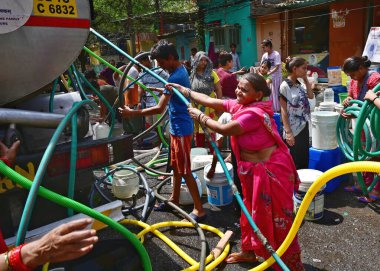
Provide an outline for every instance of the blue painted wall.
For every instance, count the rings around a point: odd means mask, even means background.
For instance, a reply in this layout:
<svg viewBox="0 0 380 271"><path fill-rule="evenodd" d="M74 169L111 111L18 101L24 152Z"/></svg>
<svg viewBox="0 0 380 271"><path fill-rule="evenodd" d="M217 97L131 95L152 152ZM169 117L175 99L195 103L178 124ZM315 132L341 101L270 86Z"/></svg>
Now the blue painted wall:
<svg viewBox="0 0 380 271"><path fill-rule="evenodd" d="M211 3L205 4L200 7L206 8L205 19L205 24L214 21L220 20L222 26L227 24L228 25L238 24L242 27L240 29L241 33L240 50L238 52L240 60L242 66L248 67L253 65L257 61L256 34L256 20L249 17L250 15L250 1L245 1L239 4L236 4L221 8L217 7L221 5L230 2L235 2L233 1L211 1ZM209 41L210 34L207 30L205 36L206 48L206 52L208 51ZM228 48L224 48L228 51L231 50Z"/></svg>
<svg viewBox="0 0 380 271"><path fill-rule="evenodd" d="M195 39L195 32L184 32L176 35L175 40L175 44L177 49L178 55L179 53L180 60L189 60L190 58L190 51L191 41ZM181 52L181 47L185 47L184 48L185 57L183 58L182 59Z"/></svg>

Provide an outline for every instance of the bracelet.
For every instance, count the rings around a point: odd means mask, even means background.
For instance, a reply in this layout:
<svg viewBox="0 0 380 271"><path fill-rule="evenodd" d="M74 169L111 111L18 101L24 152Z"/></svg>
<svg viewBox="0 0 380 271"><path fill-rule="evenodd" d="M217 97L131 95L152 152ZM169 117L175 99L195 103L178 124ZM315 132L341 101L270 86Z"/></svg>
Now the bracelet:
<svg viewBox="0 0 380 271"><path fill-rule="evenodd" d="M204 125L206 121L206 120L210 118L205 114L204 113L201 119L201 121Z"/></svg>
<svg viewBox="0 0 380 271"><path fill-rule="evenodd" d="M373 104L375 100L379 98L379 96L376 96L375 98L371 100L371 101Z"/></svg>
<svg viewBox="0 0 380 271"><path fill-rule="evenodd" d="M11 162L6 158L5 157L1 157L0 160L4 162L7 166L12 168L13 166Z"/></svg>
<svg viewBox="0 0 380 271"><path fill-rule="evenodd" d="M187 98L191 98L191 89L189 88L185 89L187 90Z"/></svg>
<svg viewBox="0 0 380 271"><path fill-rule="evenodd" d="M7 266L7 270L10 271L11 269L9 263L9 255L8 254L9 252L8 251L3 254L5 259L4 261L6 266Z"/></svg>
<svg viewBox="0 0 380 271"><path fill-rule="evenodd" d="M201 116L205 114L201 113L200 113L197 118L198 122L201 122Z"/></svg>
<svg viewBox="0 0 380 271"><path fill-rule="evenodd" d="M23 244L15 248L9 252L9 265L11 270L24 271L32 271L32 269L25 265L22 260L21 255L21 251L22 247L26 244Z"/></svg>

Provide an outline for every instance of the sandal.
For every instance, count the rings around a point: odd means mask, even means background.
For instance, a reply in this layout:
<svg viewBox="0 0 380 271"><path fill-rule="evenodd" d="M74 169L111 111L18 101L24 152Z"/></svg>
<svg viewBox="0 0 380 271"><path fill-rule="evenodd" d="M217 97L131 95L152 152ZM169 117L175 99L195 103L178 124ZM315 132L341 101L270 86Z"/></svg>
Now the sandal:
<svg viewBox="0 0 380 271"><path fill-rule="evenodd" d="M374 195L369 195L369 197L364 196L358 197L358 200L363 203L370 203L374 202L378 200L380 200L380 198Z"/></svg>
<svg viewBox="0 0 380 271"><path fill-rule="evenodd" d="M154 211L161 212L166 212L170 211L170 209L169 205L164 202L163 202L156 204L153 208Z"/></svg>
<svg viewBox="0 0 380 271"><path fill-rule="evenodd" d="M207 214L206 214L202 216L198 216L191 212L190 214L189 212L189 216L196 222L199 223L205 220L207 216Z"/></svg>
<svg viewBox="0 0 380 271"><path fill-rule="evenodd" d="M226 263L230 264L242 262L252 262L250 263L256 262L258 261L257 257L253 254L248 254L244 255L244 253L240 252L236 253L231 253L225 260Z"/></svg>

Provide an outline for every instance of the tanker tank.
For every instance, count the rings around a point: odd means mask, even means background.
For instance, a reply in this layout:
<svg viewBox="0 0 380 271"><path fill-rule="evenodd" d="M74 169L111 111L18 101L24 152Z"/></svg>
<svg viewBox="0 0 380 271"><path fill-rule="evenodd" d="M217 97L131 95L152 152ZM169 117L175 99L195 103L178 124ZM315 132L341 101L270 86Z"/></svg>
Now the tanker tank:
<svg viewBox="0 0 380 271"><path fill-rule="evenodd" d="M0 57L1 61L0 70L0 106L16 101L32 94L55 79L67 70L79 55L88 37L90 25L90 10L89 1L81 0L47 1L26 0L0 0Z"/></svg>

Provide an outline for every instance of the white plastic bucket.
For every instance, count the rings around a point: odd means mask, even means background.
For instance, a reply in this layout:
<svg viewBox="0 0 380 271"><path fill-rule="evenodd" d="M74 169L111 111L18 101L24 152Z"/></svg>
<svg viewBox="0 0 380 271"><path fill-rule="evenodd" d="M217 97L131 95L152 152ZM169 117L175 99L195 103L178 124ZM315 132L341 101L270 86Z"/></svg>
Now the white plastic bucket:
<svg viewBox="0 0 380 271"><path fill-rule="evenodd" d="M334 102L321 102L319 106L318 112L319 111L335 111L335 109L336 103Z"/></svg>
<svg viewBox="0 0 380 271"><path fill-rule="evenodd" d="M336 104L335 107L335 111L340 114L341 114L344 109L344 106L341 104Z"/></svg>
<svg viewBox="0 0 380 271"><path fill-rule="evenodd" d="M191 164L191 169L194 169L199 168L211 163L213 159L213 156L211 155L198 155L193 157ZM200 175L198 176L202 186L202 194L204 195L208 194L207 193L206 183L202 174L198 174Z"/></svg>
<svg viewBox="0 0 380 271"><path fill-rule="evenodd" d="M206 165L204 169L204 178L206 182L207 190L207 194L208 202L213 205L218 206L223 206L227 205L231 203L233 199L233 193L220 163L218 162L215 169L215 173L212 179L207 179L207 174L210 170L211 164ZM233 167L231 163L226 163L226 166L230 175L233 179Z"/></svg>
<svg viewBox="0 0 380 271"><path fill-rule="evenodd" d="M311 112L312 134L312 147L317 149L328 150L337 148L336 127L339 113L335 112L323 111Z"/></svg>
<svg viewBox="0 0 380 271"><path fill-rule="evenodd" d="M194 203L192 202L194 202L190 192L186 184L186 181L182 178L181 184L180 193L179 203L182 205L189 205ZM197 184L198 191L201 198L202 192L202 187L201 182L198 177L195 173L192 173L195 180Z"/></svg>
<svg viewBox="0 0 380 271"><path fill-rule="evenodd" d="M114 176L112 183L112 191L115 197L119 198L120 199L124 199L131 198L132 196L137 194L139 190L139 184L140 180L138 175L135 173L129 170L119 170L114 173L113 178Z"/></svg>
<svg viewBox="0 0 380 271"><path fill-rule="evenodd" d="M294 208L294 212L297 213L302 201L305 197L306 193L310 187L319 176L323 174L323 172L317 170L311 169L301 169L297 170L299 177L301 181L299 188L293 195ZM318 192L310 204L304 218L305 220L309 220L311 221L320 219L323 217L324 207L324 190L326 186L324 185Z"/></svg>

